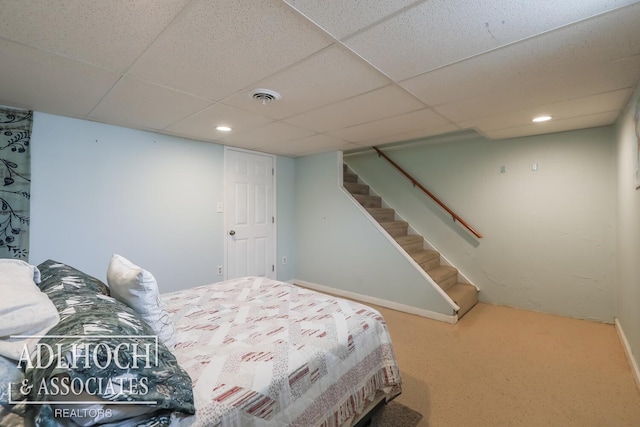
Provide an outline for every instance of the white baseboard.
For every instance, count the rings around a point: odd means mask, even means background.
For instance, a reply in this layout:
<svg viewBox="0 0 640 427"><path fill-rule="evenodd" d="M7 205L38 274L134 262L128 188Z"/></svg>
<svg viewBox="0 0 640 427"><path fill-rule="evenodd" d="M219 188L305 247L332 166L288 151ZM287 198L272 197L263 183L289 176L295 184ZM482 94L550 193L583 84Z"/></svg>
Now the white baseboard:
<svg viewBox="0 0 640 427"><path fill-rule="evenodd" d="M618 319L614 318L615 326L629 362L631 366L634 376L637 388L640 392L640 370L634 356L628 341L620 323Z"/></svg>
<svg viewBox="0 0 640 427"><path fill-rule="evenodd" d="M373 304L387 308L427 318L452 324L458 323L458 315L449 315L418 308L395 302L342 290L297 279L293 279L288 282L299 285L303 287L318 291L352 299L367 303Z"/></svg>

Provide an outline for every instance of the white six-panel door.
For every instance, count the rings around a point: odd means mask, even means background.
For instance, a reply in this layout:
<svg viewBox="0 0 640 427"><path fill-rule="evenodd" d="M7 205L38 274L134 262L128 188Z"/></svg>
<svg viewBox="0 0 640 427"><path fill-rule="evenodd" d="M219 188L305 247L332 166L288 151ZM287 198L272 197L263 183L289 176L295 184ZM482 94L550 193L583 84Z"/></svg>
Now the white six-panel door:
<svg viewBox="0 0 640 427"><path fill-rule="evenodd" d="M226 215L226 250L227 262L226 279L248 276L257 276L275 278L275 235L274 212L274 158L270 155L234 149L227 147L225 151L226 183L225 195Z"/></svg>

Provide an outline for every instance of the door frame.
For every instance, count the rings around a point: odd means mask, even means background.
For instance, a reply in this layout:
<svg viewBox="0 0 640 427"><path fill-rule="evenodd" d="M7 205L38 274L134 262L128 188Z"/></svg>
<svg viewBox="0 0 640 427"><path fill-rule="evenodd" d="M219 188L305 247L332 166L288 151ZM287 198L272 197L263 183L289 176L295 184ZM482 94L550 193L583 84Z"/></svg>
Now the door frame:
<svg viewBox="0 0 640 427"><path fill-rule="evenodd" d="M228 171L228 151L234 151L246 154L259 155L272 158L272 169L273 167L272 180L273 216L274 217L273 226L273 240L272 244L273 262L273 279L277 277L278 267L277 258L278 260L277 249L277 172L277 155L257 151L224 145L224 165L223 196L224 228L223 232L224 246L224 253L223 280L228 280L228 260L229 262L228 246L229 218L227 214L227 210L228 182L227 183Z"/></svg>

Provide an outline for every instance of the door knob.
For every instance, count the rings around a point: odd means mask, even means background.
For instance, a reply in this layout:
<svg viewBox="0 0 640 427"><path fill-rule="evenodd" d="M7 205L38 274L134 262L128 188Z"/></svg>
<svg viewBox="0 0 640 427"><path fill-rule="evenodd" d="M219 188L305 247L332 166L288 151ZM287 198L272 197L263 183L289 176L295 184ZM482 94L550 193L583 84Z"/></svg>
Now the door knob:
<svg viewBox="0 0 640 427"><path fill-rule="evenodd" d="M237 233L233 230L230 230L229 233L229 235L233 236Z"/></svg>

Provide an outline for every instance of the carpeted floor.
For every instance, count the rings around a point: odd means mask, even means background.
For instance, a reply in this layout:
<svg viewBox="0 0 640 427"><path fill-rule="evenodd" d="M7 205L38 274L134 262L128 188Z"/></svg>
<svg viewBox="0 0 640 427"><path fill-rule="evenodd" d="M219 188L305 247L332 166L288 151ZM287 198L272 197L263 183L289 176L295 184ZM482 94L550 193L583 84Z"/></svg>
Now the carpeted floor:
<svg viewBox="0 0 640 427"><path fill-rule="evenodd" d="M413 416L410 426L425 427L471 426L476 427L560 426L565 427L640 427L640 395L614 326L479 303L456 326L375 306L383 315L388 323L403 378L403 393L393 401L399 414ZM405 427L400 415L389 416L378 421L378 427ZM416 420L416 413L423 417Z"/></svg>
<svg viewBox="0 0 640 427"><path fill-rule="evenodd" d="M401 427L416 427L421 419L424 417L420 413L393 400L384 406L372 417L370 427L392 427L396 426Z"/></svg>

